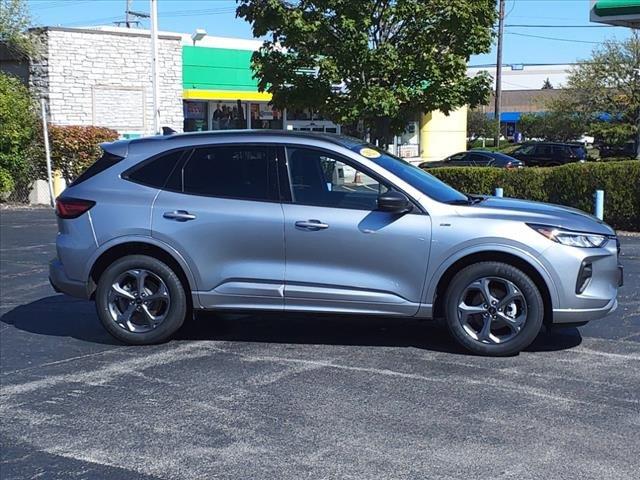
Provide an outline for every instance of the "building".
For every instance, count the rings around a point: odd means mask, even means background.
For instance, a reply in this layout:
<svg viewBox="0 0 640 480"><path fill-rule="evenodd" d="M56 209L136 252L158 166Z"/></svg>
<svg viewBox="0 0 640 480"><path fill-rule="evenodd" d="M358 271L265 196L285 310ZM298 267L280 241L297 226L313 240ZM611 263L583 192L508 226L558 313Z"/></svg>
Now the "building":
<svg viewBox="0 0 640 480"><path fill-rule="evenodd" d="M500 119L503 132L507 137L512 137L518 130L518 122L523 114L544 112L546 103L559 95L566 82L573 64L515 64L503 66L502 71L502 81L501 112ZM468 68L468 75L474 76L481 72L486 72L495 78L495 66L482 66ZM494 94L486 105L478 108L493 118L495 114L495 107ZM543 88L547 82L554 88ZM495 92L495 83L491 86Z"/></svg>
<svg viewBox="0 0 640 480"><path fill-rule="evenodd" d="M103 26L84 28L46 27L33 30L42 44L41 55L27 66L3 60L1 69L21 76L37 96L47 99L50 122L61 125L93 125L113 128L126 138L154 134L150 56L150 34L148 30ZM160 106L161 125L178 131L195 131L239 128L300 130L341 133L341 126L309 110L276 110L269 105L270 93L259 92L250 65L251 54L261 46L261 41L207 36L194 41L188 33L159 32ZM394 147L398 154L416 161L438 159L464 149L466 145L466 108L446 116L438 112L424 114L408 124L404 133L396 138Z"/></svg>

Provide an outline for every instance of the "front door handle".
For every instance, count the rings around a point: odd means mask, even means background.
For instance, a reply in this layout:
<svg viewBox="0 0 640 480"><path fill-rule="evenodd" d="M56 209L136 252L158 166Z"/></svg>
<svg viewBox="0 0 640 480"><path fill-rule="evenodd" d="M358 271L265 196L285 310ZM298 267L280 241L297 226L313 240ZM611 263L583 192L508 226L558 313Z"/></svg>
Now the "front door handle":
<svg viewBox="0 0 640 480"><path fill-rule="evenodd" d="M181 222L183 222L196 219L196 215L190 213L184 210L175 210L177 211L165 212L163 215L164 218Z"/></svg>
<svg viewBox="0 0 640 480"><path fill-rule="evenodd" d="M301 221L296 221L295 224L296 228L308 230L312 231L316 231L329 228L329 225L322 222L318 220L312 219L313 220Z"/></svg>

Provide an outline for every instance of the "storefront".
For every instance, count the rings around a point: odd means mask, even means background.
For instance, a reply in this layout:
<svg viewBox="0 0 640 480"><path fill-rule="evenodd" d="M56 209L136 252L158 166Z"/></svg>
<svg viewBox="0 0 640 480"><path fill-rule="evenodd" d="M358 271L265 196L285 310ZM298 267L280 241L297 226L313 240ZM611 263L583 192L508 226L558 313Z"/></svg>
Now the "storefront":
<svg viewBox="0 0 640 480"><path fill-rule="evenodd" d="M228 39L228 47L223 48L215 47L183 45L184 131L196 131L238 129L279 129L340 133L339 126L308 110L299 112L281 111L269 105L271 98L270 94L258 91L258 87L250 67L251 56L254 50L253 45L246 42Z"/></svg>

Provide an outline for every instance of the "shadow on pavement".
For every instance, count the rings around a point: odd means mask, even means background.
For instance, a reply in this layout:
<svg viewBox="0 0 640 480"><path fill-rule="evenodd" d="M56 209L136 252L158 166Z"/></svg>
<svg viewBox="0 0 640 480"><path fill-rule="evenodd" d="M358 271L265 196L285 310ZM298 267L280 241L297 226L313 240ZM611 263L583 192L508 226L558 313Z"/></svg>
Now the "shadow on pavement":
<svg viewBox="0 0 640 480"><path fill-rule="evenodd" d="M208 340L295 344L378 346L387 347L411 347L457 354L468 354L452 340L447 331L435 323L402 318L305 314L278 314L270 313L243 315L205 313L186 323L174 338L181 340ZM0 322L11 325L22 331L51 336L70 337L89 342L116 345L121 344L109 336L99 322L92 302L73 299L60 294L17 307L0 317ZM539 334L531 346L525 349L530 352L563 350L580 345L582 338L576 327Z"/></svg>
<svg viewBox="0 0 640 480"><path fill-rule="evenodd" d="M41 335L70 337L89 342L112 345L120 345L118 341L114 339L105 331L96 315L93 302L75 299L64 295L53 295L30 303L21 305L9 311L0 318L0 322L12 325L16 328L23 331Z"/></svg>

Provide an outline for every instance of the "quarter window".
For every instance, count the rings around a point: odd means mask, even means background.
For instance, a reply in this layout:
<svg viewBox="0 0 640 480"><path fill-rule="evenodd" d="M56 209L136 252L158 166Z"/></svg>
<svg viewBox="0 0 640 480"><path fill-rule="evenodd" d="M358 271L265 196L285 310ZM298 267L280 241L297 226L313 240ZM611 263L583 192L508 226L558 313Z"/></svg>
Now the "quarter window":
<svg viewBox="0 0 640 480"><path fill-rule="evenodd" d="M294 203L339 208L346 208L362 210L375 210L377 206L377 199L380 194L386 192L388 188L361 170L345 162L341 159L320 151L302 148L288 148L287 150Z"/></svg>
<svg viewBox="0 0 640 480"><path fill-rule="evenodd" d="M182 181L182 192L199 195L257 200L272 200L277 199L277 184L275 160L268 147L250 146L227 146L195 149L192 155L185 163L181 173Z"/></svg>
<svg viewBox="0 0 640 480"><path fill-rule="evenodd" d="M163 188L172 172L182 157L183 151L179 150L165 154L149 161L143 162L141 166L128 174L128 178L133 181L149 186L159 188Z"/></svg>

